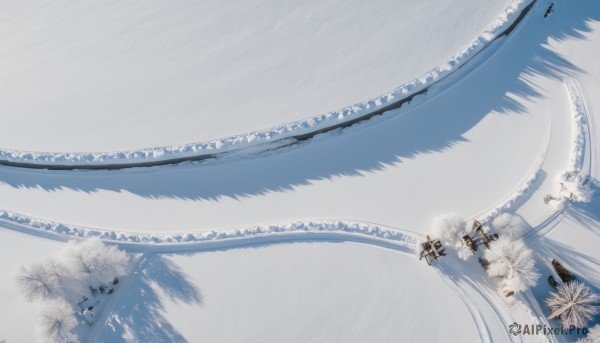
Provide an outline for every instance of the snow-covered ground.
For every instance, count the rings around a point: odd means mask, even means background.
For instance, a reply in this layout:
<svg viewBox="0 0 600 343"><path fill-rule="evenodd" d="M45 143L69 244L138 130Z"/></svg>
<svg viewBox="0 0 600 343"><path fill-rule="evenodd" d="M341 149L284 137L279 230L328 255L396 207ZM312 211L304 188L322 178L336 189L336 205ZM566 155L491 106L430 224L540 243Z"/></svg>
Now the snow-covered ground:
<svg viewBox="0 0 600 343"><path fill-rule="evenodd" d="M557 1L553 15L543 18L550 1L538 0L530 13L508 37L500 39L495 48L481 54L461 72L408 105L352 127L324 134L302 143L272 151L171 166L112 171L50 171L0 167L0 257L9 263L0 268L4 280L14 279L18 266L47 258L63 245L52 240L99 236L129 252L142 253L134 271L106 305L85 339L91 342L147 341L160 336L160 341L319 341L570 342L582 336L512 336L507 329L513 323L559 326L561 321L546 319L550 312L544 301L552 289L546 279L555 274L549 262L555 258L595 292L600 292L600 269L597 245L600 226L598 144L600 121L600 67L596 61L600 53L600 2L592 0ZM432 218L453 210L470 219L488 220L502 211L517 214L525 222L524 244L531 249L541 277L533 288L507 298L502 293L503 283L487 275L475 257L463 262L451 246L446 246L447 256L429 266L413 254L424 234L431 234ZM0 341L32 341L37 305L24 303L15 283L5 282L0 285L0 296L21 310L14 320L12 311L0 310ZM148 138L129 131L132 147ZM95 150L93 136L89 144L61 150ZM282 121L272 113L264 117L276 124L303 117L291 117ZM413 4L414 17L432 4ZM41 137L25 141L49 150ZM439 28L436 23L423 30L436 37ZM402 65L407 70L421 73L420 64ZM456 36L453 41L470 42L480 31L470 37ZM502 3L495 10L486 24L507 5ZM237 133L252 128L227 126ZM186 136L185 144L202 136ZM573 201L548 199L569 197L571 191ZM161 134L162 144L174 143ZM437 45L429 40L419 48ZM590 323L600 323L598 315Z"/></svg>
<svg viewBox="0 0 600 343"><path fill-rule="evenodd" d="M63 248L64 244L54 241L8 230L0 225L0 259L2 263L0 269L0 305L0 342L4 339L8 342L33 342L37 341L35 329L35 323L39 307L36 303L27 302L19 291L16 278L20 268L28 264L41 261Z"/></svg>
<svg viewBox="0 0 600 343"><path fill-rule="evenodd" d="M397 251L350 243L322 243L315 242L259 246L240 249L213 251L187 255L150 255L137 272L137 280L106 321L100 335L90 341L121 341L136 342L157 339L161 341L217 342L300 341L358 342L371 341L449 341L480 342L479 328L471 319L471 309L464 304L460 296L441 279L433 268L426 268L414 258ZM414 330L428 321L434 330ZM488 318L492 324L498 318Z"/></svg>
<svg viewBox="0 0 600 343"><path fill-rule="evenodd" d="M0 66L0 117L4 127L11 127L0 138L1 148L40 151L108 151L180 144L213 139L270 127L342 108L379 95L415 78L444 62L469 44L503 11L509 1L421 1L416 4L411 1L306 1L294 3L271 0L242 1L174 2L157 0L148 2L94 1L68 1L40 4L5 1L0 5L0 55L2 59Z"/></svg>
<svg viewBox="0 0 600 343"><path fill-rule="evenodd" d="M570 71L566 68L544 76L523 74L534 68L541 68L555 56L541 45L547 34L546 22L537 16L525 21L522 26L497 53L455 85L410 104L385 116L343 131L341 135L330 133L298 146L257 158L228 161L200 166L182 166L146 171L89 172L77 173L0 170L1 187L11 201L0 201L1 208L62 222L110 229L148 232L208 230L312 218L359 220L424 232L434 215L453 210L471 216L479 215L512 194L535 168L540 155L547 150L550 133L564 137L571 132L559 124L552 130L553 120L568 120L568 98L560 81L555 78ZM540 86L528 86L529 80L544 84ZM559 151L552 154L561 162ZM562 149L568 154L568 146L557 146ZM490 175L494 175L494 182L490 185Z"/></svg>

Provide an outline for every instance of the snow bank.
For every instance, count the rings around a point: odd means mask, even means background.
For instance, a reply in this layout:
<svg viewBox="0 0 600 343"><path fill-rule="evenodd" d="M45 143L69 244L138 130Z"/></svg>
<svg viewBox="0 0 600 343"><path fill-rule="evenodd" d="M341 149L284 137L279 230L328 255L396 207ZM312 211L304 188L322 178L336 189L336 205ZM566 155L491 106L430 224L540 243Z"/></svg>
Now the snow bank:
<svg viewBox="0 0 600 343"><path fill-rule="evenodd" d="M238 135L211 141L164 147L159 147L127 151L92 153L60 153L7 150L0 150L0 164L24 167L37 168L64 166L83 168L85 166L92 167L117 168L130 167L135 164L142 166L176 163L188 160L197 160L214 157L221 154L259 146L289 138L306 139L316 134L342 126L346 126L393 108L399 107L402 103L409 101L415 96L424 93L428 88L444 79L454 72L458 70L497 39L511 32L537 0L514 0L492 24L463 50L440 65L416 79L404 84L389 92L376 97L336 111L318 115L302 120L263 130Z"/></svg>
<svg viewBox="0 0 600 343"><path fill-rule="evenodd" d="M574 80L568 78L564 83L566 89L569 96L571 111L573 118L573 138L569 162L567 170L562 173L559 178L560 182L565 186L568 193L566 198L571 198L575 201L588 202L591 198L591 190L587 184L589 176L583 171L584 153L586 138L586 110L584 102L580 92Z"/></svg>
<svg viewBox="0 0 600 343"><path fill-rule="evenodd" d="M342 239L349 235L386 241L412 247L418 240L418 234L368 223L338 221L317 221L297 222L277 225L257 226L241 229L235 229L224 231L214 231L195 233L163 234L154 234L123 232L108 230L103 230L64 224L32 218L27 216L2 210L0 210L0 224L9 228L37 235L45 235L67 240L75 237L86 238L97 238L118 243L131 243L137 245L172 246L208 242L258 238L257 243L268 241L267 237L275 237L287 234L296 234L299 241L303 239L302 233L328 233L342 235Z"/></svg>

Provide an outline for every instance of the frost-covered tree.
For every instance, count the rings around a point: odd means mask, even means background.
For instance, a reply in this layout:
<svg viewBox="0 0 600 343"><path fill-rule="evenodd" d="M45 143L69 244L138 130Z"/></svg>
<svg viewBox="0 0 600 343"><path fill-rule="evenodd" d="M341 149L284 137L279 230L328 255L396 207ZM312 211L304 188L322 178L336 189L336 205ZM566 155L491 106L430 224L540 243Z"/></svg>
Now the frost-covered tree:
<svg viewBox="0 0 600 343"><path fill-rule="evenodd" d="M556 292L551 292L549 297L546 299L546 303L552 312L548 318L551 319L556 318L560 318L565 326L584 327L595 315L599 313L598 301L600 297L596 294L587 286L577 281L572 281L559 286Z"/></svg>
<svg viewBox="0 0 600 343"><path fill-rule="evenodd" d="M587 203L591 200L593 193L592 189L589 187L589 183L585 182L587 178L584 174L577 170L572 170L563 173L560 178L562 186L561 189L561 200L570 198L574 201Z"/></svg>
<svg viewBox="0 0 600 343"><path fill-rule="evenodd" d="M540 275L536 270L532 251L526 247L522 240L514 240L507 236L502 236L497 240L490 243L490 248L485 250L484 257L488 262L487 273L491 276L503 278L507 288L515 292L519 292L535 285Z"/></svg>
<svg viewBox="0 0 600 343"><path fill-rule="evenodd" d="M465 261L469 259L474 256L472 250L468 247L461 243L458 243L454 245L457 250L457 254L459 258Z"/></svg>
<svg viewBox="0 0 600 343"><path fill-rule="evenodd" d="M50 305L43 311L39 323L39 330L44 342L77 342L76 336L72 331L77 324L73 309L68 303L74 304L80 301L85 296L91 296L96 294L95 290L101 289L116 278L120 278L128 272L130 261L128 255L114 246L105 245L100 239L88 239L90 240L71 241L57 258L48 260L42 264L37 263L27 267L23 267L17 277L17 281L26 298L32 300L51 300ZM90 295L90 287L92 291Z"/></svg>
<svg viewBox="0 0 600 343"><path fill-rule="evenodd" d="M22 267L17 278L17 282L25 297L30 301L42 299L56 298L62 296L63 292L61 285L61 280L62 276L55 270L50 270L44 265L37 263L27 267Z"/></svg>
<svg viewBox="0 0 600 343"><path fill-rule="evenodd" d="M589 329L587 334L586 337L578 340L577 343L600 343L600 324L598 324L593 327Z"/></svg>
<svg viewBox="0 0 600 343"><path fill-rule="evenodd" d="M503 213L495 217L492 221L492 225L495 230L500 234L504 234L516 238L521 236L525 228L525 224L521 218L517 216L507 213Z"/></svg>
<svg viewBox="0 0 600 343"><path fill-rule="evenodd" d="M66 343L77 342L77 337L73 332L73 330L77 324L73 309L67 302L62 299L51 301L43 310L39 319L39 333L42 339L42 341L52 343Z"/></svg>
<svg viewBox="0 0 600 343"><path fill-rule="evenodd" d="M54 259L51 259L42 264L36 263L28 267L22 267L17 277L17 282L21 290L27 299L31 301L35 300L46 299L66 298L68 300L78 299L89 286L82 283L74 273L72 268L67 264Z"/></svg>
<svg viewBox="0 0 600 343"><path fill-rule="evenodd" d="M87 284L88 286L97 287L111 281L116 277L120 277L126 274L129 263L129 258L126 253L120 250L115 246L106 245L99 239L90 239L85 241L71 241L66 248L64 254L66 259L73 269L73 273L77 276L81 283Z"/></svg>
<svg viewBox="0 0 600 343"><path fill-rule="evenodd" d="M460 243L460 237L464 234L465 230L466 224L465 220L458 214L454 212L451 212L434 218L432 225L433 231L433 235L443 241L447 243L453 244Z"/></svg>

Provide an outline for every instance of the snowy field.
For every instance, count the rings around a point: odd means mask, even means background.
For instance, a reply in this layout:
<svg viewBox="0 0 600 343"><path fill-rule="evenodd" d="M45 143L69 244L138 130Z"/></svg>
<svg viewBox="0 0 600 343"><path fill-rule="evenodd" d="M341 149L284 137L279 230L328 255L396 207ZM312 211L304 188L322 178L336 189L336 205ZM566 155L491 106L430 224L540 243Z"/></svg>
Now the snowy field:
<svg viewBox="0 0 600 343"><path fill-rule="evenodd" d="M450 66L441 83L423 74L460 52L513 8L512 20L529 2L435 2L304 3L292 9L288 3L265 1L192 5L153 2L148 6L114 3L1 4L1 24L0 75L11 82L0 85L0 115L6 130L0 138L0 159L45 162L44 155L14 155L10 149L82 153L85 157L97 152L192 143L272 127L356 103L420 77L432 87L403 106L359 123L276 149L256 147L197 162L115 170L47 170L0 166L0 277L0 343L50 341L38 319L46 305L45 297L28 303L22 267L46 263L49 299L71 301L61 314L74 335L58 341L107 342L259 342L575 342L586 334L550 335L524 333L524 326L567 327L572 323L588 329L600 323L600 309L593 294L600 294L600 140L600 2L593 0L555 0L537 0L508 35L494 39L462 67ZM559 301L546 300L578 282L589 295L590 315L584 318L556 314ZM101 252L72 253L95 237L127 253L127 268L120 269L119 280L103 271ZM418 257L426 235L440 239L447 255L429 265ZM476 218L493 241L471 253L462 235L478 238L480 232L468 231ZM591 331L583 343L600 342L600 328L595 339ZM70 13L69 20L59 21L58 12ZM72 292L87 300L72 302ZM125 164L131 156L117 153Z"/></svg>
<svg viewBox="0 0 600 343"><path fill-rule="evenodd" d="M371 341L439 341L446 339L453 341L476 342L480 340L478 327L470 320L470 310L455 291L443 282L434 269L425 268L412 257L397 251L347 243L296 243L170 256L152 255L140 266L135 283L107 320L98 341L124 340L134 342L156 339L163 341L215 342L302 341L358 342ZM435 330L413 330L423 321L437 322ZM152 325L145 325L143 321L150 321Z"/></svg>
<svg viewBox="0 0 600 343"><path fill-rule="evenodd" d="M0 256L2 263L0 270L0 275L3 281L0 290L0 304L2 304L0 312L0 341L5 338L7 342L35 342L37 338L34 331L36 315L39 308L38 304L27 302L21 295L16 283L16 276L21 266L44 259L61 249L63 244L54 241L36 237L8 230L0 224Z"/></svg>
<svg viewBox="0 0 600 343"><path fill-rule="evenodd" d="M0 66L0 117L5 127L11 127L0 139L0 148L40 151L107 151L180 144L214 139L266 128L342 108L379 95L422 75L464 48L503 10L509 1L422 1L415 5L412 1L305 1L301 3L281 2L277 0L181 2L155 0L148 2L123 2L65 1L41 4L5 1L0 4L0 55L2 59Z"/></svg>

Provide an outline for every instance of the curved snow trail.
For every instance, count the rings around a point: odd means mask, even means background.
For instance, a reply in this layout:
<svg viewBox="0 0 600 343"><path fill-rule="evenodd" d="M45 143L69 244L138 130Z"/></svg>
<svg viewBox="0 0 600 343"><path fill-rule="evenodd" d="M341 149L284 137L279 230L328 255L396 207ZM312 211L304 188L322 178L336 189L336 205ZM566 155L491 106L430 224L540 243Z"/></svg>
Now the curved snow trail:
<svg viewBox="0 0 600 343"><path fill-rule="evenodd" d="M572 148L567 171L577 170L583 172L589 175L591 170L591 163L586 167L587 171L584 171L584 161L586 154L585 148L590 149L593 147L589 144L590 138L590 132L587 123L589 122L586 107L579 88L580 87L575 79L570 78L564 81L565 87L569 96L571 107L571 112L574 122Z"/></svg>
<svg viewBox="0 0 600 343"><path fill-rule="evenodd" d="M501 213L518 207L523 198L529 195L531 188L538 179L541 172L548 153L552 132L552 121L550 120L546 129L545 128L546 134L542 148L537 157L533 161L531 169L523 178L521 182L517 184L516 188L507 193L506 195L493 205L487 209L472 217L472 219L477 219L481 221L483 216L483 222L489 222L496 216Z"/></svg>
<svg viewBox="0 0 600 343"><path fill-rule="evenodd" d="M299 241L322 240L350 241L381 246L409 253L414 252L417 241L422 237L418 233L396 229L370 223L335 221L324 221L298 222L280 225L260 226L224 231L214 231L201 233L161 234L148 234L108 231L64 224L32 218L22 215L0 210L0 223L3 227L29 234L64 241L81 238L99 238L132 251L151 252L157 253L210 250L252 245Z"/></svg>
<svg viewBox="0 0 600 343"><path fill-rule="evenodd" d="M593 121L588 120L589 116L579 85L575 79L566 79L564 83L570 102L571 115L573 120L573 138L571 141L570 156L566 172L580 172L584 174L584 183L586 183L591 175L594 163L593 159L595 146L592 140L592 134L593 130L590 126ZM529 243L542 237L551 231L561 221L566 206L571 204L568 202L562 206L558 207L541 222L536 225L523 235L523 239Z"/></svg>
<svg viewBox="0 0 600 343"><path fill-rule="evenodd" d="M446 62L415 80L409 82L388 93L361 103L333 112L316 116L270 129L248 133L213 141L127 151L99 153L57 153L4 150L0 149L0 165L23 168L62 170L115 170L129 168L157 166L175 164L188 161L197 161L225 156L231 153L244 154L275 149L309 139L319 134L346 127L382 114L388 111L399 108L404 104L412 101L414 97L428 93L431 88L437 86L457 72L468 68L462 68L486 50L499 48L495 43L502 38L509 35L527 15L538 0L515 0L487 31L483 32L464 50Z"/></svg>
<svg viewBox="0 0 600 343"><path fill-rule="evenodd" d="M588 158L592 156L591 150L592 146L590 143L590 132L587 110L576 80L568 77L563 83L570 101L570 108L573 121L573 137L568 165L565 172L584 172L586 183L591 171L593 162ZM531 188L542 171L544 162L548 153L552 134L552 121L549 121L544 145L537 158L535 158L530 172L524 176L523 180L515 189L510 192L502 199L488 209L473 217L475 219L485 217L484 221L489 221L502 212L510 210L520 206L519 200L531 194ZM588 163L584 166L586 158ZM549 217L555 216L550 214Z"/></svg>
<svg viewBox="0 0 600 343"><path fill-rule="evenodd" d="M0 211L0 224L4 227L29 234L61 240L98 237L112 244L116 244L130 252L140 252L144 254L196 252L229 249L250 246L297 242L352 242L377 246L394 250L415 258L416 245L421 236L415 233L388 228L368 223L346 223L339 221L328 223L296 223L285 226L236 230L228 232L215 232L199 235L173 235L159 236L154 234L148 235L127 236L117 233L52 223ZM445 268L441 266L437 273L446 284L456 292L467 307L477 325L482 342L491 342L489 329L476 304L469 298L468 293L445 273L440 272ZM106 305L98 322L107 322L111 312L111 308L119 303L119 296ZM125 282L119 289L120 294L124 293L129 283ZM495 310L500 321L506 322L501 311ZM145 259L141 258L135 270L138 272ZM87 339L93 341L93 334ZM98 326L94 330L101 330Z"/></svg>
<svg viewBox="0 0 600 343"><path fill-rule="evenodd" d="M530 170L531 158L537 154L537 140L543 137L546 118L537 111L547 100L534 95L530 98L522 94L521 75L531 68L538 67L536 56L546 57L540 43L549 34L537 15L527 15L514 33L503 41L504 46L464 79L427 101L390 118L379 117L344 130L344 134L328 133L309 143L296 145L281 153L276 152L239 160L207 161L201 166L193 165L120 171L82 171L74 172L21 170L14 168L0 168L0 192L7 194L0 202L0 208L37 217L95 227L143 232L170 230L184 232L225 228L309 218L335 218L383 223L388 226L426 229L432 216L448 211L456 211L470 215L503 197ZM507 170L496 178L493 187L489 187L489 175L507 166ZM497 70L507 70L501 76ZM494 77L498 82L488 83ZM462 101L471 98L479 101Z"/></svg>

